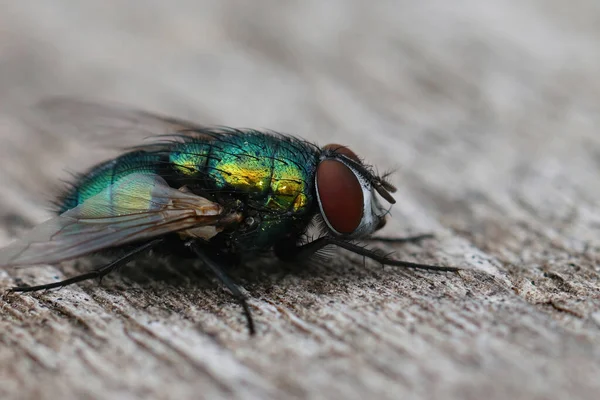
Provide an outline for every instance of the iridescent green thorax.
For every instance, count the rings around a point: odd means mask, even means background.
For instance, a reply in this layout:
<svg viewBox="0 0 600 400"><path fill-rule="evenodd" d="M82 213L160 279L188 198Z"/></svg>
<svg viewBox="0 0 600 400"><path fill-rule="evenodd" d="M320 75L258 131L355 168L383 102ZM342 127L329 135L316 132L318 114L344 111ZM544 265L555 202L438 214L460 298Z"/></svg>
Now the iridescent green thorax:
<svg viewBox="0 0 600 400"><path fill-rule="evenodd" d="M250 132L243 135L229 135L209 141L195 140L179 144L171 151L170 160L174 169L187 178L207 178L220 190L234 190L248 194L252 200L261 202L262 207L278 212L305 213L313 200L312 179L317 161L317 155L314 147L298 140L264 134L256 132Z"/></svg>
<svg viewBox="0 0 600 400"><path fill-rule="evenodd" d="M182 179L190 183L203 182L208 192L218 197L232 196L246 204L246 215L256 221L257 225L252 230L230 234L231 244L243 252L267 248L288 235L296 234L304 228L311 218L315 203L314 190L314 176L318 162L319 152L317 147L300 140L283 136L269 135L254 131L241 134L231 134L205 139L191 139L177 145L170 150L169 162Z"/></svg>

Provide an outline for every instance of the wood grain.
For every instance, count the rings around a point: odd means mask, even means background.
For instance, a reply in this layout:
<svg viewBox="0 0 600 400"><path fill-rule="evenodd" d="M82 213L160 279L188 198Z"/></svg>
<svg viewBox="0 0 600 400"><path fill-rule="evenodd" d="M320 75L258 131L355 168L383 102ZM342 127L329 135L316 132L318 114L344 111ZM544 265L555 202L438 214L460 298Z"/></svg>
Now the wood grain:
<svg viewBox="0 0 600 400"><path fill-rule="evenodd" d="M80 170L96 160L95 149L78 144L77 129L32 129L30 104L48 95L65 95L119 102L208 124L267 128L295 134L320 143L345 143L381 170L396 169L393 179L400 189L386 235L435 234L437 239L403 247L383 246L404 260L466 267L460 274L438 274L379 267L338 251L330 263L299 269L268 260L231 272L248 292L259 335L249 339L240 307L197 263L170 259L146 259L103 280L32 295L0 294L0 399L21 399L376 398L387 399L597 399L600 388L600 300L598 258L600 254L600 148L599 3L595 1L405 1L252 2L206 1L83 2L63 0L52 2L11 2L3 5L0 20L0 238L2 245L49 216L45 201L68 174L63 170ZM55 267L43 266L14 271L0 271L0 288L53 281L90 268L92 259Z"/></svg>

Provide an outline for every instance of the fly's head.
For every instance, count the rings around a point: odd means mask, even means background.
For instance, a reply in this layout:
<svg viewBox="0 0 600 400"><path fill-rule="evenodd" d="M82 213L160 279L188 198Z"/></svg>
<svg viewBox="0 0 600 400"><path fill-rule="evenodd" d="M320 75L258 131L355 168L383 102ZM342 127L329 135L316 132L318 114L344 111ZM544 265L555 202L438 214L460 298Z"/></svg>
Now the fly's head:
<svg viewBox="0 0 600 400"><path fill-rule="evenodd" d="M315 187L321 215L326 226L333 235L350 239L365 237L382 228L385 224L388 209L382 206L378 198L377 194L390 204L394 204L395 200L391 194L397 189L383 178L378 176L368 167L364 165L356 154L348 148L337 144L330 144L323 147L321 151L320 161L315 176Z"/></svg>

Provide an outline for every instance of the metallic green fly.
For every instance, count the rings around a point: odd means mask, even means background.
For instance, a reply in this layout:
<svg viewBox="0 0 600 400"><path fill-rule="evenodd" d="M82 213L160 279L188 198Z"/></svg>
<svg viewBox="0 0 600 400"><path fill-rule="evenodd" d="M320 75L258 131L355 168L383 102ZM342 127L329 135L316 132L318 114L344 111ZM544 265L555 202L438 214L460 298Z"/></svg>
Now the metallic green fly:
<svg viewBox="0 0 600 400"><path fill-rule="evenodd" d="M56 263L109 249L122 250L118 259L93 271L61 281L44 285L12 288L16 293L61 287L88 279L102 277L149 249L197 256L233 294L244 310L250 332L254 333L254 324L245 298L239 288L224 271L228 265L243 263L269 251L285 261L306 260L328 245L335 245L386 265L441 271L457 271L458 268L418 264L392 259L356 242L378 240L392 242L408 242L421 240L429 235L404 238L373 238L372 234L384 226L388 209L382 206L379 197L389 203L395 202L391 194L395 189L385 178L378 175L347 147L332 144L321 147L291 136L248 129L212 128L144 112L66 99L54 99L41 104L47 110L70 110L81 118L98 114L118 128L121 121L136 122L126 131L157 132L159 140L136 147L81 174L57 201L59 208L57 216L37 226L22 238L0 251L0 267L14 267ZM314 240L307 239L307 230L312 226L319 226L321 234Z"/></svg>

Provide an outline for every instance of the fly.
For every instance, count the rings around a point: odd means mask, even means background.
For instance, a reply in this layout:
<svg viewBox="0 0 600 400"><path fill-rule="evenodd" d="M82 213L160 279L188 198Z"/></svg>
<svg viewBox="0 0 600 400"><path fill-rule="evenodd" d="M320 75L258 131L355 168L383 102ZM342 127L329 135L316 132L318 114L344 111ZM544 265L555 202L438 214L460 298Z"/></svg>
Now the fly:
<svg viewBox="0 0 600 400"><path fill-rule="evenodd" d="M245 298L238 286L225 272L228 265L239 264L272 250L279 259L292 262L306 260L326 246L337 246L385 265L439 271L458 271L455 267L427 265L392 259L364 246L360 241L414 242L424 239L427 235L404 238L377 238L370 236L385 225L388 209L381 204L381 199L390 204L396 203L391 194L397 190L383 177L379 176L349 148L334 143L321 147L292 136L258 130L209 127L143 112L65 99L54 99L41 104L46 111L66 110L80 118L93 118L96 113L116 127L123 122L134 123L126 130L157 134L159 140L136 147L81 174L57 201L58 209L55 217L35 227L19 240L0 250L0 267L18 267L57 263L110 249L119 249L122 255L112 262L90 272L57 282L42 285L11 288L12 292L28 292L61 287L92 278L100 278L151 249L198 257L230 291L243 308L250 333L255 334L254 322ZM317 225L321 233L316 240L306 240L308 228Z"/></svg>

